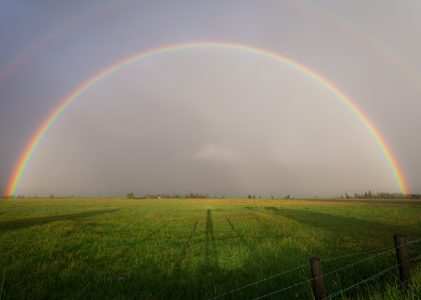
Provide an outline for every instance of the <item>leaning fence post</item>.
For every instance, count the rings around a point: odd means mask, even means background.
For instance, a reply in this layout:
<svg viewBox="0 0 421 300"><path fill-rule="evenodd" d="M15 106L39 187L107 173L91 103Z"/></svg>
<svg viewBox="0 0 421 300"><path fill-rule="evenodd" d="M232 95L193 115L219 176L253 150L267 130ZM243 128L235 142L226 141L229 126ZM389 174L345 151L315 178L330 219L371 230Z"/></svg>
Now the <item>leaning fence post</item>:
<svg viewBox="0 0 421 300"><path fill-rule="evenodd" d="M311 257L310 260L311 269L313 281L313 291L315 298L315 300L320 300L325 298L326 294L324 285L323 274L322 266L319 258L317 257Z"/></svg>
<svg viewBox="0 0 421 300"><path fill-rule="evenodd" d="M410 278L410 262L409 257L405 243L404 237L403 235L395 234L394 236L394 240L396 251L397 262L399 270L401 282L405 284L406 287L409 284Z"/></svg>

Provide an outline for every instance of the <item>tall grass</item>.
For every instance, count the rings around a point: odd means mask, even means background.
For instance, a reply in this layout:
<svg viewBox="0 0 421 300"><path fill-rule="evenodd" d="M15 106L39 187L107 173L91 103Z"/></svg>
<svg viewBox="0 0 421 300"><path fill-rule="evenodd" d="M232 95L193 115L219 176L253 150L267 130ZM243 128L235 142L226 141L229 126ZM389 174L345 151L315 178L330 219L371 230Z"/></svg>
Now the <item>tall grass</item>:
<svg viewBox="0 0 421 300"><path fill-rule="evenodd" d="M5 297L4 285L6 276L6 271L4 270L2 274L2 278L0 284L0 300L4 299Z"/></svg>
<svg viewBox="0 0 421 300"><path fill-rule="evenodd" d="M371 300L396 300L400 299L405 300L417 300L421 299L421 265L419 264L412 270L412 277L411 282L408 286L408 288L404 288L403 284L396 278L393 280L389 280L386 284L382 285L377 284L373 285L370 289L365 289L366 293L366 299ZM361 297L365 297L363 293Z"/></svg>

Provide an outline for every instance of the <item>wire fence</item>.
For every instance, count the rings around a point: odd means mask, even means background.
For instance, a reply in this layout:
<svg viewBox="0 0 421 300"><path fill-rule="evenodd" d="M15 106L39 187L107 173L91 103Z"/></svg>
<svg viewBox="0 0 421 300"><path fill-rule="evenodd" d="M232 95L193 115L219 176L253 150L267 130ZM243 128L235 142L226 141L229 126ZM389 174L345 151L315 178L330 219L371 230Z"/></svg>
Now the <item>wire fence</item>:
<svg viewBox="0 0 421 300"><path fill-rule="evenodd" d="M320 260L322 262L329 262L342 259L365 255L375 253L375 254L352 263L328 272L322 276L325 277L355 266L389 253L393 250L409 245L415 244L421 242L421 237L407 242L399 246L391 247L386 247L364 251ZM280 277L289 273L302 269L309 264L303 264L287 270L270 276L234 289L210 298L210 300L219 299L226 296L234 294L249 287L254 286L275 278ZM401 265L402 264L395 264L392 266L384 269L373 275L350 286L326 297L322 300L330 300L340 295L361 285L375 280ZM305 284L309 283L318 278L314 277L268 293L253 299L254 300L263 299L289 290ZM409 260L413 262L421 260L421 255Z"/></svg>
<svg viewBox="0 0 421 300"><path fill-rule="evenodd" d="M390 250L394 249L394 247L393 247L388 250L384 251L380 253L358 261L336 269L331 271L324 274L323 277L326 277L330 275L349 268L354 267L354 266L370 260L383 255L390 252ZM254 300L258 299L262 299L285 291L300 285L313 281L313 278L309 279L301 282L297 284L292 285L286 288L281 289L267 294L256 298ZM317 279L317 278L318 277L314 278Z"/></svg>
<svg viewBox="0 0 421 300"><path fill-rule="evenodd" d="M209 299L211 300L218 299L228 295L239 291L249 287L252 286L259 284L277 277L279 277L292 272L303 268L307 266L309 264L304 264L299 266L298 266L288 270L271 276L257 281L251 283L240 287L229 291L225 293L219 295L212 298Z"/></svg>
<svg viewBox="0 0 421 300"><path fill-rule="evenodd" d="M348 287L337 292L336 293L324 298L323 300L329 300L334 298L344 293L361 285L377 279L389 272L397 268L403 264L396 264L379 272L359 282ZM409 260L413 262L417 261L421 259L421 255Z"/></svg>

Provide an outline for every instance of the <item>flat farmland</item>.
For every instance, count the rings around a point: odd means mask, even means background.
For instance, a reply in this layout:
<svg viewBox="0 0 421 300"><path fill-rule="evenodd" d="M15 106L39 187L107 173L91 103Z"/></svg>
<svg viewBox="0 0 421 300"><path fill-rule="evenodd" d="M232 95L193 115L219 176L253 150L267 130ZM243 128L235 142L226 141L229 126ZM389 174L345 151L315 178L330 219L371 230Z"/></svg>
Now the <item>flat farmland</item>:
<svg viewBox="0 0 421 300"><path fill-rule="evenodd" d="M421 202L411 201L296 200L246 199L9 199L0 201L0 299L92 298L101 299L207 299L215 297L219 299L253 299L274 293L264 299L313 299L309 258L314 255L322 259L327 293L338 299L401 299L398 270L391 269L374 280L339 294L344 289L396 264L393 233L404 234L406 241L416 241L407 246L411 259L421 254L421 207ZM414 261L412 267L415 288L407 299L419 299L419 261Z"/></svg>

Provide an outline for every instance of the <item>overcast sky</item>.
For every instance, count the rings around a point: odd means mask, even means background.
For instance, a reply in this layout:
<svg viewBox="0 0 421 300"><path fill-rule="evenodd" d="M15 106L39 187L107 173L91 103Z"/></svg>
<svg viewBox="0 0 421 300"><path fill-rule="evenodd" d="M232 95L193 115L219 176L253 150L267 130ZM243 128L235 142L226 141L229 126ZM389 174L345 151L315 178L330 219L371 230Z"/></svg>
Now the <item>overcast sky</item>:
<svg viewBox="0 0 421 300"><path fill-rule="evenodd" d="M330 196L369 190L397 192L399 188L383 153L357 115L325 87L296 69L263 56L230 49L201 48L172 51L127 66L98 83L81 96L52 126L33 155L16 193L28 195L79 195L122 196L130 192L137 194L198 192L225 196L264 195ZM79 85L103 69L128 56L149 49L171 44L206 40L232 42L265 49L284 55L318 72L335 84L365 112L389 145L405 176L411 192L421 193L421 59L421 1L415 1L232 1L58 1L0 0L0 193L4 193L13 169L32 135L61 100Z"/></svg>

